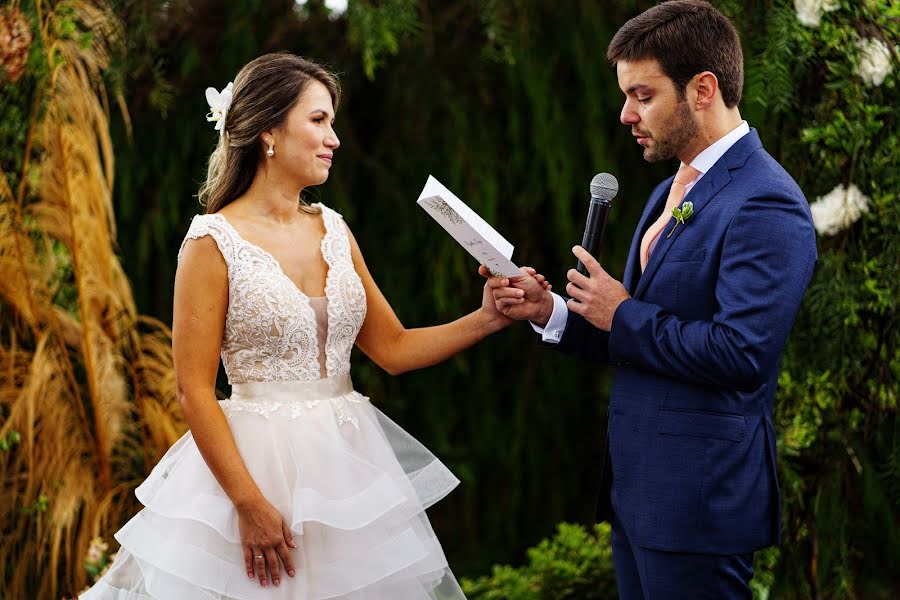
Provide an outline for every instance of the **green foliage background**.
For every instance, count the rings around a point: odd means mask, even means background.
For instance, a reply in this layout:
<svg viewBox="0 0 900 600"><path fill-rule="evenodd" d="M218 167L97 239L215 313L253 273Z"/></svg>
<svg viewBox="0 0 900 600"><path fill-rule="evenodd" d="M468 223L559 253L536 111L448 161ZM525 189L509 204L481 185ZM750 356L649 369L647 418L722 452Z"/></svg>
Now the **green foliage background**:
<svg viewBox="0 0 900 600"><path fill-rule="evenodd" d="M443 322L475 308L481 294L475 263L414 204L425 178L432 173L516 244L515 261L539 268L561 289L586 212L587 184L595 172L610 171L621 180L603 258L610 273L621 274L631 235L651 187L674 171L675 165L644 163L626 128L617 122L622 96L603 54L617 27L654 3L633 1L552 3L532 0L417 0L351 1L346 16L333 15L317 0L298 8L293 1L112 0L125 25L127 46L105 83L123 96L127 111L111 106L117 164L115 194L120 248L141 311L169 321L176 252L192 215L200 211L195 195L216 136L205 116L204 88L222 88L245 62L266 51L287 50L327 63L341 74L345 94L336 125L342 141L329 182L310 195L341 211L356 234L374 277L407 327ZM776 406L784 516L783 548L759 553L755 593L762 598L884 598L900 595L900 441L897 416L898 342L898 191L900 183L896 46L900 40L900 7L890 0L844 0L814 28L801 25L790 0L731 0L714 3L734 19L744 42L747 79L741 110L769 150L797 180L811 202L839 185L856 184L869 199L869 212L847 230L819 240L820 261L784 358ZM553 534L561 520L591 523L611 372L538 350L526 325L509 329L439 367L391 378L359 355L354 372L355 385L446 461L464 483L430 513L456 573L478 577L497 563L523 564L523 568L501 567L467 585L473 598L587 598L613 595L605 530L562 526L553 538L526 555L526 548ZM882 38L893 51L893 70L881 86L867 87L855 73L858 37ZM5 89L0 117L0 158L10 164L22 134L15 125L30 106L15 102L15 90Z"/></svg>

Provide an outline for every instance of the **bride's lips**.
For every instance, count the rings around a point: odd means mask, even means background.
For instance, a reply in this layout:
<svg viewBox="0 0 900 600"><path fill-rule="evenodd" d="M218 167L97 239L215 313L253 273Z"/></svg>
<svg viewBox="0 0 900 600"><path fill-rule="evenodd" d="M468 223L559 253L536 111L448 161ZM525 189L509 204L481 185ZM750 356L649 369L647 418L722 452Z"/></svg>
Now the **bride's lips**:
<svg viewBox="0 0 900 600"><path fill-rule="evenodd" d="M316 156L330 165L333 161L333 155L331 154L320 154Z"/></svg>

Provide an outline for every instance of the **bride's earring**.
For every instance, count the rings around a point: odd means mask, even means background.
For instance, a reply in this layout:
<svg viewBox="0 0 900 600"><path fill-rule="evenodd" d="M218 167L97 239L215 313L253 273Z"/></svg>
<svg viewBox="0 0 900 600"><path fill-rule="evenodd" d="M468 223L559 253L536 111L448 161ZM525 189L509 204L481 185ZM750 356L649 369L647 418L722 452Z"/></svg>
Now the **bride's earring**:
<svg viewBox="0 0 900 600"><path fill-rule="evenodd" d="M275 153L274 149L274 145L271 141L268 144L268 149L266 152L267 156L272 157Z"/></svg>

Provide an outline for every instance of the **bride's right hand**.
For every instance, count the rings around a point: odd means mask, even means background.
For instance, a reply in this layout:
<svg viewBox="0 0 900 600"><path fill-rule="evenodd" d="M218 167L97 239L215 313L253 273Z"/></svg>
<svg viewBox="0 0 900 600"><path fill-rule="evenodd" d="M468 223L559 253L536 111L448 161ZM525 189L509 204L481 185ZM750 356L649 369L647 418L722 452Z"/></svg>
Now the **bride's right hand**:
<svg viewBox="0 0 900 600"><path fill-rule="evenodd" d="M297 548L292 535L282 516L268 501L263 499L238 508L239 528L247 575L251 579L258 575L261 586L266 587L269 578L276 587L280 584L281 563L289 576L294 577L295 571L290 549Z"/></svg>

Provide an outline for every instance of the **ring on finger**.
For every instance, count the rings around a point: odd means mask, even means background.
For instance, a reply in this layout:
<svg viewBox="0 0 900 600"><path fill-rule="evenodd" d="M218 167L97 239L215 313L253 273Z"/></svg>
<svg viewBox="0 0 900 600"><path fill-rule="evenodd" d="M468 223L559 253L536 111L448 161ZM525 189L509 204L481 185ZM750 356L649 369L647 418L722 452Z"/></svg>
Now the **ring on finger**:
<svg viewBox="0 0 900 600"><path fill-rule="evenodd" d="M263 554L259 554L254 556L254 558L258 560L262 560L264 559L264 555Z"/></svg>

